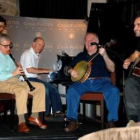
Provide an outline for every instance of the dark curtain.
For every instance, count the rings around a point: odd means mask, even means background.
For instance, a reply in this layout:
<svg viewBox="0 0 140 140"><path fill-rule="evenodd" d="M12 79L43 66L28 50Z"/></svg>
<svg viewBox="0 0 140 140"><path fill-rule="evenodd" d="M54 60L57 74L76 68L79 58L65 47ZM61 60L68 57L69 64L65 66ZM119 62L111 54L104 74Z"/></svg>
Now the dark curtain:
<svg viewBox="0 0 140 140"><path fill-rule="evenodd" d="M107 1L111 4L117 4L117 3L125 5L124 6L124 7L123 16L122 14L124 21L125 19L125 23L127 26L131 26L129 25L133 24L134 17L135 17L138 11L140 11L140 0L109 0Z"/></svg>
<svg viewBox="0 0 140 140"><path fill-rule="evenodd" d="M32 17L45 18L49 18L66 19L85 19L87 16L87 0L20 0L20 16L25 17Z"/></svg>

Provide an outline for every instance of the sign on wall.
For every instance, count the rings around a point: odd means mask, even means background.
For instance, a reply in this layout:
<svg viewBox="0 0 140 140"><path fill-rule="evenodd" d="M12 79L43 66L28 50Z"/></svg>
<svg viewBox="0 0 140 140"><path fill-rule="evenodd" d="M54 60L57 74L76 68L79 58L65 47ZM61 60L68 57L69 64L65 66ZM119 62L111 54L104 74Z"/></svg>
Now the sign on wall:
<svg viewBox="0 0 140 140"><path fill-rule="evenodd" d="M76 20L56 19L35 18L22 17L18 17L4 16L7 21L7 26L8 34L9 34L14 45L14 48L12 49L12 53L15 57L17 61L19 61L21 55L24 50L30 48L35 37L39 36L43 37L45 41L45 45L44 50L41 55L40 64L41 67L52 68L53 68L53 64L57 61L57 54L62 55L62 51L66 52L68 55L73 56L77 55L79 52L83 51L84 43L84 37L87 30L87 25L86 21L82 20Z"/></svg>

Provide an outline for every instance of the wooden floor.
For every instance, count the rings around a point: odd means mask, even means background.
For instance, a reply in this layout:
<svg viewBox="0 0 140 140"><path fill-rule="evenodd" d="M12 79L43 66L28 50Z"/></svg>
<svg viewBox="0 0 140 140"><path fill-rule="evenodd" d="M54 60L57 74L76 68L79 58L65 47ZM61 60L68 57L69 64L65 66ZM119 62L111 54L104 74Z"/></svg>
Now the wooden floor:
<svg viewBox="0 0 140 140"><path fill-rule="evenodd" d="M14 132L12 132L10 131L9 122L9 116L8 116L5 118L1 118L0 123L0 139L8 139L8 140L12 139L23 140L42 139L51 140L55 139L60 140L77 140L78 138L87 134L101 130L102 130L101 127L100 123L98 123L94 121L91 119L87 118L85 123L84 121L83 123L83 116L81 115L79 115L79 128L77 131L69 133L64 132L63 129L64 129L63 118L57 117L59 118L55 118L51 121L47 122L44 123L48 124L48 129L44 130L39 129L34 126L29 125L29 127L31 131L29 134L22 134L18 133L17 128L17 119L15 119L14 130ZM123 119L122 122L120 121L116 123L117 128L118 127L121 127L125 125ZM106 129L106 125L105 124L104 129Z"/></svg>

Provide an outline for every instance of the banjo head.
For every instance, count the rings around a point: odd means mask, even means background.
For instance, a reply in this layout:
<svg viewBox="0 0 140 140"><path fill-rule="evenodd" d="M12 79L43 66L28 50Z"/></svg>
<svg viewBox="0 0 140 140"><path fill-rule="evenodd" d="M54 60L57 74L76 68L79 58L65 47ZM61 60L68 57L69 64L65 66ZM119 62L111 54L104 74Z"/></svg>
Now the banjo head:
<svg viewBox="0 0 140 140"><path fill-rule="evenodd" d="M78 76L76 78L72 77L71 78L72 81L74 82L79 81L82 77L83 79L84 74L85 75L88 65L89 64L85 61L81 61L78 63L77 64L74 68L78 73Z"/></svg>

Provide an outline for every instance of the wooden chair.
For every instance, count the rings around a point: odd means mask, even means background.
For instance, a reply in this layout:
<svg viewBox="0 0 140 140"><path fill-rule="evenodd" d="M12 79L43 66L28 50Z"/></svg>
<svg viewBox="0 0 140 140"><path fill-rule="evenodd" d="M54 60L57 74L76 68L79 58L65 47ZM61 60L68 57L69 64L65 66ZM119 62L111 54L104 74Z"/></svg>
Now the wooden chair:
<svg viewBox="0 0 140 140"><path fill-rule="evenodd" d="M13 130L14 121L14 117L15 105L15 94L7 93L0 93L0 101L3 100L7 100L11 101L10 112L11 112L10 117L10 130ZM33 96L29 94L28 95L28 99L31 99Z"/></svg>
<svg viewBox="0 0 140 140"><path fill-rule="evenodd" d="M94 108L94 112L95 120L101 123L101 126L103 129L104 125L104 112L105 114L104 108L105 110L104 103L104 98L102 93L100 92L87 92L81 96L80 100L83 104L83 113L84 121L86 117L85 104L91 102L89 103L93 103L95 104ZM95 116L97 116L96 113L96 107L97 103L100 104L100 113L101 117L100 118L102 119L98 120L100 119ZM111 74L111 81L115 86L116 84L116 76L115 72Z"/></svg>

